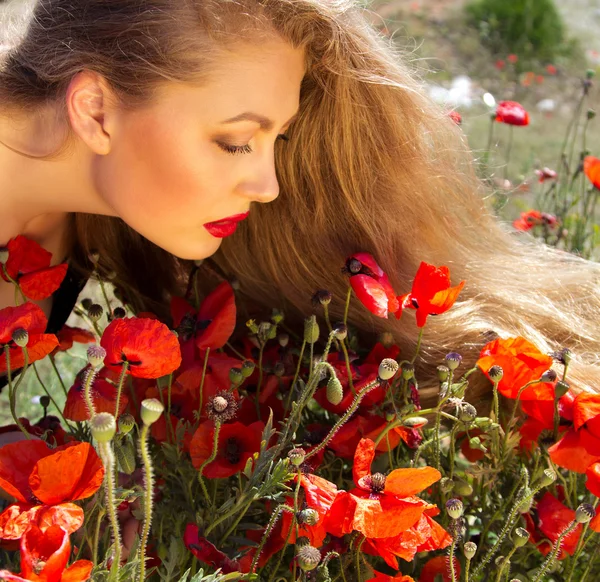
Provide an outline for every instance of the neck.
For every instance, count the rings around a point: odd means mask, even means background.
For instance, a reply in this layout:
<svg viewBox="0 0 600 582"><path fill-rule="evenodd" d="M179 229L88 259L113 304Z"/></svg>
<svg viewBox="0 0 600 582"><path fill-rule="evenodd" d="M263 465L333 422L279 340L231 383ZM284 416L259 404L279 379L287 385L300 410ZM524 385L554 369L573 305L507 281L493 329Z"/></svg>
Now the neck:
<svg viewBox="0 0 600 582"><path fill-rule="evenodd" d="M52 110L46 109L27 117L0 114L0 215L3 219L0 224L0 245L4 245L13 237L22 234L34 239L44 246L44 242L61 238L59 231L64 233L69 213L85 213L114 215L114 211L104 202L94 186L93 169L95 155L78 138L72 137L64 148L68 135L63 124Z"/></svg>

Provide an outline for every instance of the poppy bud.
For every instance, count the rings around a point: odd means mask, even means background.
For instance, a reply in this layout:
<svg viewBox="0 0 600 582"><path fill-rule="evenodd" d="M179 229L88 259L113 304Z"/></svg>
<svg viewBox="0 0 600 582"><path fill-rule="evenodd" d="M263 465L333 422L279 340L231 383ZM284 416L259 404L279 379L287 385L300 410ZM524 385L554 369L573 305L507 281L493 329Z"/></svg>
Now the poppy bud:
<svg viewBox="0 0 600 582"><path fill-rule="evenodd" d="M96 368L101 367L103 363L106 356L106 350L102 347L98 345L93 345L88 347L87 352L87 358L92 368Z"/></svg>
<svg viewBox="0 0 600 582"><path fill-rule="evenodd" d="M218 420L221 422L225 422L232 419L236 416L238 408L238 404L232 393L228 391L220 391L211 399L209 401L207 405L207 416L212 420Z"/></svg>
<svg viewBox="0 0 600 582"><path fill-rule="evenodd" d="M297 555L298 564L301 569L305 571L310 571L315 569L319 564L321 560L321 552L316 548L310 545L304 545L298 550Z"/></svg>
<svg viewBox="0 0 600 582"><path fill-rule="evenodd" d="M280 311L276 309L272 310L271 320L273 324L277 325L283 321L284 319L284 314Z"/></svg>
<svg viewBox="0 0 600 582"><path fill-rule="evenodd" d="M246 321L246 326L248 327L250 331L253 335L257 335L259 330L259 329L254 319L253 319Z"/></svg>
<svg viewBox="0 0 600 582"><path fill-rule="evenodd" d="M385 348L389 349L394 343L394 338L391 332L382 332L379 337L379 341Z"/></svg>
<svg viewBox="0 0 600 582"><path fill-rule="evenodd" d="M457 494L466 497L470 496L473 492L473 488L470 483L461 479L455 479L454 484L453 491Z"/></svg>
<svg viewBox="0 0 600 582"><path fill-rule="evenodd" d="M119 470L124 473L130 475L136 470L135 448L132 442L125 440L115 446L115 452L116 458L119 464Z"/></svg>
<svg viewBox="0 0 600 582"><path fill-rule="evenodd" d="M454 371L460 364L462 360L462 356L455 352L451 352L446 355L445 360L447 366L450 370Z"/></svg>
<svg viewBox="0 0 600 582"><path fill-rule="evenodd" d="M474 421L477 416L477 411L475 407L471 404L463 401L459 414L459 418L462 422L466 423L470 423Z"/></svg>
<svg viewBox="0 0 600 582"><path fill-rule="evenodd" d="M453 490L454 486L454 480L448 477L445 477L441 479L440 483L440 487L443 493L449 493Z"/></svg>
<svg viewBox="0 0 600 582"><path fill-rule="evenodd" d="M8 261L9 255L9 251L6 247L2 247L1 249L0 247L0 264L4 264Z"/></svg>
<svg viewBox="0 0 600 582"><path fill-rule="evenodd" d="M307 508L299 512L297 517L298 521L302 525L306 525L313 526L317 524L319 520L319 514L316 510L311 508Z"/></svg>
<svg viewBox="0 0 600 582"><path fill-rule="evenodd" d="M309 344L314 344L319 338L320 331L319 326L314 315L311 316L305 319L304 326L304 340Z"/></svg>
<svg viewBox="0 0 600 582"><path fill-rule="evenodd" d="M84 298L81 300L81 304L82 306L86 311L89 310L90 306L93 304L91 299L89 298Z"/></svg>
<svg viewBox="0 0 600 582"><path fill-rule="evenodd" d="M594 508L591 504L583 503L578 506L575 516L575 520L580 524L585 524L592 520L595 516L596 512Z"/></svg>
<svg viewBox="0 0 600 582"><path fill-rule="evenodd" d="M388 407L384 412L384 416L386 421L388 422L392 422L396 418L396 414L392 407Z"/></svg>
<svg viewBox="0 0 600 582"><path fill-rule="evenodd" d="M461 500L456 498L452 498L446 502L446 510L448 514L452 519L456 519L460 518L463 514L464 508L463 504Z"/></svg>
<svg viewBox="0 0 600 582"><path fill-rule="evenodd" d="M12 335L12 339L17 346L24 348L26 347L29 339L29 335L26 329L20 328L13 331Z"/></svg>
<svg viewBox="0 0 600 582"><path fill-rule="evenodd" d="M408 428L421 428L428 424L428 418L415 416L403 420L403 425Z"/></svg>
<svg viewBox="0 0 600 582"><path fill-rule="evenodd" d="M397 372L399 367L398 363L394 359L390 358L384 358L380 363L378 371L378 375L379 379L385 381L389 380L393 378Z"/></svg>
<svg viewBox="0 0 600 582"><path fill-rule="evenodd" d="M596 113L594 110L590 109L589 108L586 114L587 119L590 120L594 119L596 115Z"/></svg>
<svg viewBox="0 0 600 582"><path fill-rule="evenodd" d="M326 393L327 399L330 403L334 405L338 405L342 401L343 397L343 388L341 383L336 376L331 376L327 384Z"/></svg>
<svg viewBox="0 0 600 582"><path fill-rule="evenodd" d="M529 532L525 529L521 527L517 527L514 531L513 540L515 547L522 547L526 545L529 540L530 536Z"/></svg>
<svg viewBox="0 0 600 582"><path fill-rule="evenodd" d="M150 398L148 399L144 399L141 404L141 419L145 425L150 426L159 419L164 410L164 407L160 401L155 398Z"/></svg>
<svg viewBox="0 0 600 582"><path fill-rule="evenodd" d="M321 289L316 291L313 295L311 299L312 304L316 306L320 304L321 305L330 305L332 298L332 294L327 290Z"/></svg>
<svg viewBox="0 0 600 582"><path fill-rule="evenodd" d="M116 319L120 319L126 317L126 312L124 308L119 306L113 310L113 317Z"/></svg>
<svg viewBox="0 0 600 582"><path fill-rule="evenodd" d="M97 304L91 304L88 310L88 314L89 318L93 321L97 321L102 317L103 313L103 308L101 305Z"/></svg>
<svg viewBox="0 0 600 582"><path fill-rule="evenodd" d="M501 556L496 557L494 561L495 565L499 568L501 568L508 564L508 558L509 557L500 555Z"/></svg>
<svg viewBox="0 0 600 582"><path fill-rule="evenodd" d="M129 433L135 425L135 420L133 416L128 413L120 415L118 422L118 427L119 433L124 435Z"/></svg>
<svg viewBox="0 0 600 582"><path fill-rule="evenodd" d="M305 455L305 450L299 447L291 449L288 453L288 457L293 465L297 467L301 465L304 461Z"/></svg>
<svg viewBox="0 0 600 582"><path fill-rule="evenodd" d="M538 485L540 487L547 487L553 484L557 477L555 471L551 469L545 469L543 473L539 480Z"/></svg>
<svg viewBox="0 0 600 582"><path fill-rule="evenodd" d="M348 329L346 325L341 322L337 322L339 323L334 324L333 329L335 335L334 337L340 341L341 341L345 340L348 334Z"/></svg>
<svg viewBox="0 0 600 582"><path fill-rule="evenodd" d="M477 549L477 545L473 542L468 542L464 544L463 549L464 554L466 559L470 560L475 556Z"/></svg>
<svg viewBox="0 0 600 582"><path fill-rule="evenodd" d="M289 341L289 335L285 333L282 333L278 335L278 341L280 346L285 348L288 345Z"/></svg>
<svg viewBox="0 0 600 582"><path fill-rule="evenodd" d="M566 381L560 380L556 383L555 388L555 398L558 399L565 395L568 392L570 388L569 384Z"/></svg>
<svg viewBox="0 0 600 582"><path fill-rule="evenodd" d="M244 381L244 377L241 368L236 367L232 367L229 371L229 379L231 383L235 386L237 386L243 382Z"/></svg>
<svg viewBox="0 0 600 582"><path fill-rule="evenodd" d="M590 80L591 79L595 76L595 71L592 69L588 69L586 72L586 79Z"/></svg>
<svg viewBox="0 0 600 582"><path fill-rule="evenodd" d="M557 379L557 374L554 370L550 369L546 371L545 371L539 379L543 382L555 382Z"/></svg>
<svg viewBox="0 0 600 582"><path fill-rule="evenodd" d="M479 450L483 452L487 452L487 449L483 444L480 438L478 437L473 437L469 439L469 446L470 448Z"/></svg>
<svg viewBox="0 0 600 582"><path fill-rule="evenodd" d="M111 441L116 432L116 424L114 416L112 414L105 412L95 414L89 422L93 438L100 443L107 443Z"/></svg>
<svg viewBox="0 0 600 582"><path fill-rule="evenodd" d="M261 322L258 327L258 337L264 341L275 338L277 333L276 326L269 322Z"/></svg>
<svg viewBox="0 0 600 582"><path fill-rule="evenodd" d="M414 377L414 366L408 362L404 362L401 367L402 373L402 378L405 380L409 380Z"/></svg>
<svg viewBox="0 0 600 582"><path fill-rule="evenodd" d="M523 493L524 498L522 500L518 505L517 510L522 514L528 513L532 507L533 501L532 490L527 487Z"/></svg>
<svg viewBox="0 0 600 582"><path fill-rule="evenodd" d="M503 376L503 370L501 366L495 365L488 370L488 375L491 381L495 383L499 383Z"/></svg>
<svg viewBox="0 0 600 582"><path fill-rule="evenodd" d="M255 369L255 365L253 361L249 360L245 360L242 362L241 369L241 373L244 378L247 378L251 376Z"/></svg>
<svg viewBox="0 0 600 582"><path fill-rule="evenodd" d="M447 380L449 374L449 370L448 366L440 365L436 367L438 378L440 382L443 382Z"/></svg>

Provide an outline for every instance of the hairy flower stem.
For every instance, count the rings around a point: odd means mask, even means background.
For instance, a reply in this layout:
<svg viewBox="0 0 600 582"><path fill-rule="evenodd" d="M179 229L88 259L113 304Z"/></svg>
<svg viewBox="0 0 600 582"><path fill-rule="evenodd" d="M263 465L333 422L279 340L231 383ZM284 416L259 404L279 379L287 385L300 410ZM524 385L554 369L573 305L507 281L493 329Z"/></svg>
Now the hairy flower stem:
<svg viewBox="0 0 600 582"><path fill-rule="evenodd" d="M559 536L553 546L552 551L548 555L532 582L540 582L542 579L544 574L550 567L559 554L564 538L568 536L577 526L578 522L574 520L563 531Z"/></svg>
<svg viewBox="0 0 600 582"><path fill-rule="evenodd" d="M111 442L98 442L98 450L103 462L105 469L106 508L109 518L113 535L114 551L113 563L120 567L121 557L121 547L122 545L120 527L118 522L115 498L115 460L112 448Z"/></svg>
<svg viewBox="0 0 600 582"><path fill-rule="evenodd" d="M571 582L577 561L582 551L592 537L595 537L595 533L593 530L591 533L586 539L585 536L589 528L589 522L584 525L584 528L579 539L578 544L574 553L571 559L569 575L567 581L567 582ZM593 504L595 509L598 505L600 499L596 498Z"/></svg>
<svg viewBox="0 0 600 582"><path fill-rule="evenodd" d="M456 546L459 536L457 535L452 535L452 542L449 549L449 568L450 572L451 582L457 582L457 577L455 565L454 560L454 555Z"/></svg>
<svg viewBox="0 0 600 582"><path fill-rule="evenodd" d="M498 570L498 573L496 578L496 582L500 582L506 566L508 568L506 576L509 576L510 572L510 559L516 551L518 547L514 546L510 551L506 557L503 561Z"/></svg>
<svg viewBox="0 0 600 582"><path fill-rule="evenodd" d="M504 176L504 180L508 180L508 171L512 148L514 131L513 130L514 126L511 124L509 127L509 138L506 150L505 159Z"/></svg>
<svg viewBox="0 0 600 582"><path fill-rule="evenodd" d="M519 389L510 417L507 423L504 437L502 445L502 455L503 457L506 450L508 438L511 426L516 415L520 400L520 398L525 389L531 385L536 384L541 382L540 378L527 383Z"/></svg>
<svg viewBox="0 0 600 582"><path fill-rule="evenodd" d="M467 559L465 562L465 582L469 582L470 567L471 561L472 560Z"/></svg>
<svg viewBox="0 0 600 582"><path fill-rule="evenodd" d="M122 366L122 368L118 383L116 399L115 406L115 411L114 415L117 419L119 415L120 402L123 385L129 366L129 362L125 361Z"/></svg>
<svg viewBox="0 0 600 582"><path fill-rule="evenodd" d="M503 528L497 538L494 544L473 573L474 579L489 562L494 555L500 548L502 542L512 527L515 518L519 512L519 508L525 503L532 499L542 488L541 486L533 488L527 495L522 497L518 496L516 501L511 510Z"/></svg>
<svg viewBox="0 0 600 582"><path fill-rule="evenodd" d="M153 505L153 496L154 482L153 469L148 449L148 434L150 425L144 423L141 431L139 444L140 448L140 455L143 463L145 480L144 495L144 520L139 552L140 570L140 574L139 578L140 582L144 582L145 578L145 562L147 545L151 526Z"/></svg>
<svg viewBox="0 0 600 582"><path fill-rule="evenodd" d="M251 564L250 572L254 573L265 544L271 532L282 512L287 511L294 515L294 509L286 505L280 505L271 516L271 517L264 532Z"/></svg>
<svg viewBox="0 0 600 582"><path fill-rule="evenodd" d="M13 386L10 362L10 349L7 343L4 348L7 370L8 375L9 403L11 414L15 423L28 440L31 436L22 424L16 413L16 392L23 378L28 367L28 353L26 348L23 348L24 358L24 367L15 385Z"/></svg>
<svg viewBox="0 0 600 582"><path fill-rule="evenodd" d="M198 479L208 502L211 503L211 499L203 479L202 474L205 467L214 461L217 455L218 447L219 437L221 426L221 422L219 419L215 419L214 423L215 425L213 436L213 446L211 456L205 460L203 464L200 467L198 473Z"/></svg>
<svg viewBox="0 0 600 582"><path fill-rule="evenodd" d="M438 401L437 410L438 412L435 417L434 436L434 445L435 461L437 470L440 470L441 466L441 456L440 437L441 419L441 415L439 412L446 401L452 394L451 390L453 378L453 370L450 370L447 382L447 390L445 395Z"/></svg>
<svg viewBox="0 0 600 582"><path fill-rule="evenodd" d="M334 437L337 432L354 413L367 393L368 393L374 389L379 385L379 381L375 380L364 387L359 394L357 394L348 409L333 427L323 441L316 447L307 453L305 457L305 461L322 450Z"/></svg>
<svg viewBox="0 0 600 582"><path fill-rule="evenodd" d="M49 357L50 362L53 369L62 388L65 395L66 396L68 396L68 392L60 373L56 365L55 358L51 353Z"/></svg>
<svg viewBox="0 0 600 582"><path fill-rule="evenodd" d="M97 369L90 367L87 371L84 382L84 388L83 392L84 396L84 400L86 404L90 420L95 416L96 412L91 395L91 388L94 380L97 374Z"/></svg>
<svg viewBox="0 0 600 582"><path fill-rule="evenodd" d="M293 380L290 386L288 397L286 401L285 409L286 415L291 405L291 400L298 377L306 344L306 340L303 340L295 373Z"/></svg>
<svg viewBox="0 0 600 582"><path fill-rule="evenodd" d="M422 340L424 332L424 327L423 327L421 328L420 328L414 355L412 359L410 361L411 364L414 364L419 354Z"/></svg>
<svg viewBox="0 0 600 582"><path fill-rule="evenodd" d="M263 376L263 365L262 365L265 342L261 340L260 345L258 363L258 368L259 376L256 389L255 396L255 404L257 415L258 420L261 421L260 400L260 391L262 386ZM312 343L311 348L312 350ZM311 365L312 367L312 360Z"/></svg>
<svg viewBox="0 0 600 582"><path fill-rule="evenodd" d="M346 339L340 341L345 360L348 378L348 383L353 395L357 395L353 384L351 368L350 362L346 345ZM344 325L347 325L347 321L349 309L350 301L352 293L352 287L349 287L347 293L344 314L343 321Z"/></svg>

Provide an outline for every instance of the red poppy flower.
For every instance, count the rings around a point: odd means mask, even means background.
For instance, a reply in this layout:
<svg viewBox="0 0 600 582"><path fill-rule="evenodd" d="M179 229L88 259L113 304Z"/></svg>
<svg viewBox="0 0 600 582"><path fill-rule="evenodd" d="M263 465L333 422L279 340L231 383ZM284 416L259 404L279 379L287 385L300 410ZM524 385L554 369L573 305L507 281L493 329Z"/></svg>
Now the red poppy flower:
<svg viewBox="0 0 600 582"><path fill-rule="evenodd" d="M197 312L186 300L180 297L173 297L171 301L171 313L174 327L179 335L185 361L191 360L194 355L194 346L199 350L214 350L224 347L234 331L236 320L236 308L233 288L228 282L224 282L219 285L204 299Z"/></svg>
<svg viewBox="0 0 600 582"><path fill-rule="evenodd" d="M596 462L586 469L586 487L591 493L597 497L600 497L600 463Z"/></svg>
<svg viewBox="0 0 600 582"><path fill-rule="evenodd" d="M437 267L422 261L413 282L411 293L397 297L401 306L395 315L399 319L404 308L416 309L417 327L424 327L428 315L439 315L450 309L455 302L466 281L461 282L456 286L451 288L449 268L445 266Z"/></svg>
<svg viewBox="0 0 600 582"><path fill-rule="evenodd" d="M556 75L557 73L557 67L551 64L549 64L546 66L546 70L548 74L552 75Z"/></svg>
<svg viewBox="0 0 600 582"><path fill-rule="evenodd" d="M354 482L358 486L350 492L340 491L331 507L325 526L328 532L338 536L355 531L359 531L368 538L382 538L393 537L408 529L417 522L425 510L436 507L426 503L414 495L441 478L441 474L436 469L429 467L410 469L396 469L386 477L379 473L372 475L369 470L375 454L375 443L369 439L361 439L355 452L353 471Z"/></svg>
<svg viewBox="0 0 600 582"><path fill-rule="evenodd" d="M489 377L488 371L492 366L497 365L503 369L503 376L498 385L498 389L501 394L508 398L516 399L520 388L529 382L540 378L544 372L550 369L553 362L552 357L542 353L529 341L521 337L503 339L499 338L490 342L483 347L476 365ZM554 394L554 384L549 382L535 384L526 388L520 397L520 401L531 400L553 400Z"/></svg>
<svg viewBox="0 0 600 582"><path fill-rule="evenodd" d="M10 366L13 371L23 366L25 361L23 349L15 344L11 336L16 330L23 329L28 332L27 350L29 363L40 360L53 351L59 343L55 335L44 333L47 325L47 319L41 308L33 303L28 302L16 307L6 307L0 310L0 373L8 371L5 352L5 346L9 347Z"/></svg>
<svg viewBox="0 0 600 582"><path fill-rule="evenodd" d="M509 54L507 57L507 59L510 63L515 64L518 60L518 56L515 54Z"/></svg>
<svg viewBox="0 0 600 582"><path fill-rule="evenodd" d="M21 234L9 241L6 247L9 253L8 259L4 266L10 278L17 282L24 295L30 300L42 300L53 294L60 286L66 274L68 266L66 263L50 267L52 254L44 249L37 243ZM6 282L10 281L4 274L4 269L0 268L0 275Z"/></svg>
<svg viewBox="0 0 600 582"><path fill-rule="evenodd" d="M71 546L68 533L55 524L43 531L33 524L22 537L20 550L21 566L21 574L15 575L6 571L0 571L0 579L17 582L27 581L46 582L83 582L89 579L94 564L87 560L78 560L67 568L67 564L71 551Z"/></svg>
<svg viewBox="0 0 600 582"><path fill-rule="evenodd" d="M505 67L506 63L504 60L500 59L498 59L495 63L495 67L499 70L503 70Z"/></svg>
<svg viewBox="0 0 600 582"><path fill-rule="evenodd" d="M367 253L356 253L347 260L345 269L350 275L350 285L361 303L373 314L386 319L389 312L395 313L400 307L395 293L387 276L371 255ZM360 268L356 262L360 263Z"/></svg>
<svg viewBox="0 0 600 582"><path fill-rule="evenodd" d="M531 535L535 544L540 552L544 555L548 554L561 533L571 524L575 517L575 511L567 507L549 492L546 492L536 504L536 523L528 512L524 516L527 530ZM574 531L569 534L563 541L558 559L561 560L574 553L582 531L582 527L579 523Z"/></svg>
<svg viewBox="0 0 600 582"><path fill-rule="evenodd" d="M263 422L256 422L248 426L238 422L222 425L220 430L217 456L214 461L204 468L203 475L209 478L222 478L229 477L243 470L248 459L252 458L255 452L259 452L264 424ZM200 424L193 437L190 446L190 453L193 465L198 469L212 455L214 424L211 420Z"/></svg>
<svg viewBox="0 0 600 582"><path fill-rule="evenodd" d="M90 392L96 413L106 412L113 414L115 413L118 380L119 375L118 371L106 367L101 369L93 381ZM73 386L69 389L63 412L66 419L77 421L82 421L89 420L89 411L84 398L84 386L86 373L90 368L89 364L81 370L77 375ZM120 400L118 415L122 414L125 410L129 401L127 395L122 392Z"/></svg>
<svg viewBox="0 0 600 582"><path fill-rule="evenodd" d="M336 485L318 476L309 473L300 475L301 487L304 493L304 501L303 508L314 509L319 514L318 522L312 525L299 524L297 537L296 527L292 528L292 517L290 513L283 511L281 534L282 538L290 543L294 543L298 537L304 536L308 538L312 546L321 547L327 534L324 524L325 520L338 491ZM285 502L289 505L293 506L294 501L291 497ZM295 475L293 482L297 482L299 476Z"/></svg>
<svg viewBox="0 0 600 582"><path fill-rule="evenodd" d="M386 575L377 571L373 571L374 577L366 581L369 582L414 582L413 578L409 576L406 576L400 573L393 576Z"/></svg>
<svg viewBox="0 0 600 582"><path fill-rule="evenodd" d="M587 177L596 189L600 189L600 159L592 156L586 156L584 159L584 172Z"/></svg>
<svg viewBox="0 0 600 582"><path fill-rule="evenodd" d="M238 562L230 559L226 554L219 550L208 540L199 534L199 528L194 524L188 524L185 529L184 538L185 545L193 554L201 562L215 568L220 568L223 574L235 572L240 570L240 566Z"/></svg>
<svg viewBox="0 0 600 582"><path fill-rule="evenodd" d="M536 169L535 172L538 177L538 181L541 183L545 182L546 180L555 179L557 178L557 172L547 167L542 168L544 169Z"/></svg>
<svg viewBox="0 0 600 582"><path fill-rule="evenodd" d="M43 505L57 505L72 501L86 498L94 494L102 484L104 476L104 468L100 459L92 446L88 443L70 443L51 449L42 440L28 440L6 445L0 448L0 487L17 500L21 513ZM16 527L18 517L13 504L0 515L0 523L4 523L4 530L0 532L0 537L7 537L7 527L12 540L23 535L23 530ZM81 525L83 513L80 507L68 505L58 517L53 513L49 514L51 520L75 516L73 527L68 528L72 532Z"/></svg>
<svg viewBox="0 0 600 582"><path fill-rule="evenodd" d="M520 218L513 221L513 227L518 230L528 231L539 225L546 225L550 228L556 228L559 223L557 217L551 214L540 212L536 210L531 210L521 213Z"/></svg>
<svg viewBox="0 0 600 582"><path fill-rule="evenodd" d="M529 114L519 103L512 101L503 101L498 103L495 120L509 125L520 126L527 126L529 123Z"/></svg>
<svg viewBox="0 0 600 582"><path fill-rule="evenodd" d="M430 516L440 514L437 507L425 510L417 522L407 530L394 537L388 538L367 538L362 546L363 553L382 557L387 564L394 569L398 569L397 556L410 563L417 553L442 549L450 545L452 541L450 534Z"/></svg>
<svg viewBox="0 0 600 582"><path fill-rule="evenodd" d="M441 577L442 582L451 582L452 580L450 569L450 562L448 556L443 555L432 558L424 565L419 578L419 582L437 582L439 575ZM454 566L457 576L459 576L461 570L459 561L454 557Z"/></svg>
<svg viewBox="0 0 600 582"><path fill-rule="evenodd" d="M563 438L549 449L550 456L554 463L569 470L579 473L585 473L590 465L600 461L600 394L579 393L575 398L573 405L573 427L569 429Z"/></svg>
<svg viewBox="0 0 600 582"><path fill-rule="evenodd" d="M452 111L448 112L448 116L458 125L462 125L462 117L460 113L456 111Z"/></svg>
<svg viewBox="0 0 600 582"><path fill-rule="evenodd" d="M56 335L59 342L58 346L54 351L54 353L61 351L66 351L70 349L75 342L85 344L90 343L94 343L96 339L93 333L85 329L67 326L65 324Z"/></svg>
<svg viewBox="0 0 600 582"><path fill-rule="evenodd" d="M159 378L172 372L178 368L181 363L181 353L177 337L168 327L159 321L143 318L123 318L113 320L104 331L101 341L101 345L107 352L104 362L105 366L120 369L125 362L130 363L126 373L139 378Z"/></svg>

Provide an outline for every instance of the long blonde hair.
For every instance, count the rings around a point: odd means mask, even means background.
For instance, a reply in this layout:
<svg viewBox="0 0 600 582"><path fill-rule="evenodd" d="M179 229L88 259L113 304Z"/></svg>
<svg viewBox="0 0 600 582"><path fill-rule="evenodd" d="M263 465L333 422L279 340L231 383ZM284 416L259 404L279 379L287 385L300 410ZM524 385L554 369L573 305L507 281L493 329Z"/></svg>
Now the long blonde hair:
<svg viewBox="0 0 600 582"><path fill-rule="evenodd" d="M281 194L275 202L255 208L250 216L203 266L201 284L207 293L215 283L214 273L239 282L239 299L267 316L271 307L283 307L288 322L299 321L313 310L310 299L316 289L327 289L335 296L329 310L335 319L342 319L348 280L340 271L349 255L358 251L373 253L399 294L408 292L420 261L449 266L454 284L466 279L466 285L452 310L428 321L417 374L426 396L437 383L434 369L448 351L458 351L470 367L493 331L501 336L522 335L546 352L568 346L576 355L568 377L578 389L595 390L600 373L600 266L517 235L493 216L485 203L485 190L475 174L473 159L461 130L424 94L423 83L408 56L370 25L363 8L350 0L87 0L40 0L24 39L6 55L0 74L0 100L26 109L54 99L59 104L72 74L86 67L102 73L130 107L152 97L152 88L168 80L195 80L209 71L221 46L251 39L265 30L306 49L308 72L302 84L300 114L290 130L291 140L275 149ZM143 309L163 310L168 295L180 289L182 272L188 267L141 237L116 218L75 215L73 259L85 270L88 250L99 249L107 270L114 270L126 295ZM384 331L391 332L406 357L412 355L418 333L411 311L400 319L378 319L352 298L349 321L369 340ZM489 388L489 382L479 377L470 398Z"/></svg>

